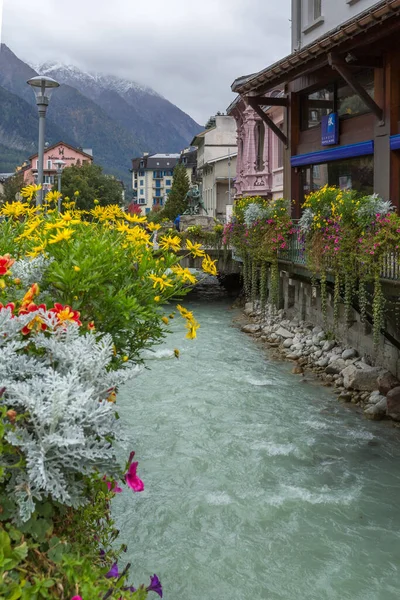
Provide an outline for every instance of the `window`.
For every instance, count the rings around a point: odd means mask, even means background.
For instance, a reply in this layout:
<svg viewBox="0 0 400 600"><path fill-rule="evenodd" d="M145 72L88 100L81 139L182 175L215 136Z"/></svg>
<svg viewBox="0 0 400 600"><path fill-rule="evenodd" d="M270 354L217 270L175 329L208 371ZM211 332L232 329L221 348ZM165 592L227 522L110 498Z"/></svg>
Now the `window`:
<svg viewBox="0 0 400 600"><path fill-rule="evenodd" d="M161 180L157 179L159 180L156 180L155 184L156 188L160 188L161 186Z"/></svg>
<svg viewBox="0 0 400 600"><path fill-rule="evenodd" d="M165 185L167 186L171 186L171 181L172 180L168 179L165 181Z"/></svg>
<svg viewBox="0 0 400 600"><path fill-rule="evenodd" d="M150 208L146 208L145 211L146 214L149 214L151 209Z"/></svg>
<svg viewBox="0 0 400 600"><path fill-rule="evenodd" d="M146 204L146 200L143 198L139 198L138 200L138 204L142 205Z"/></svg>
<svg viewBox="0 0 400 600"><path fill-rule="evenodd" d="M47 160L47 169L50 170L52 169L52 162L51 160Z"/></svg>
<svg viewBox="0 0 400 600"><path fill-rule="evenodd" d="M144 180L140 180L139 184L141 188L142 187L144 186Z"/></svg>
<svg viewBox="0 0 400 600"><path fill-rule="evenodd" d="M278 138L277 143L277 159L276 168L282 168L283 166L283 161L284 145L282 141ZM278 126L281 131L283 131L283 124L281 124Z"/></svg>
<svg viewBox="0 0 400 600"><path fill-rule="evenodd" d="M337 186L343 189L353 189L365 195L369 195L373 193L373 156L365 156L350 159L315 165L303 168L301 171L301 192L303 197L327 184L330 186Z"/></svg>
<svg viewBox="0 0 400 600"><path fill-rule="evenodd" d="M144 195L144 189L140 189L140 195Z"/></svg>
<svg viewBox="0 0 400 600"><path fill-rule="evenodd" d="M50 176L46 175L45 177L44 175L44 183L47 184L54 184L54 176Z"/></svg>
<svg viewBox="0 0 400 600"><path fill-rule="evenodd" d="M256 170L261 171L264 167L264 151L265 133L265 129L264 124L261 120L256 123L256 152L257 150L256 159Z"/></svg>
<svg viewBox="0 0 400 600"><path fill-rule="evenodd" d="M145 176L145 171L139 171L139 176Z"/></svg>
<svg viewBox="0 0 400 600"><path fill-rule="evenodd" d="M301 99L301 128L304 130L318 126L321 122L322 117L334 112L335 105L334 98L334 86L332 85L307 94L303 95Z"/></svg>
<svg viewBox="0 0 400 600"><path fill-rule="evenodd" d="M34 168L38 169L38 160L34 161L36 162L36 167Z"/></svg>
<svg viewBox="0 0 400 600"><path fill-rule="evenodd" d="M346 118L370 112L370 110L361 99L344 81L337 86L337 112L341 118ZM374 69L364 69L354 74L356 79L368 93L374 99Z"/></svg>
<svg viewBox="0 0 400 600"><path fill-rule="evenodd" d="M156 197L161 197L161 189L156 189L155 192Z"/></svg>
<svg viewBox="0 0 400 600"><path fill-rule="evenodd" d="M140 164L140 168L144 168L144 161L141 161Z"/></svg>
<svg viewBox="0 0 400 600"><path fill-rule="evenodd" d="M322 0L312 0L313 7L313 20L317 20L322 14L322 8L321 3L322 5Z"/></svg>

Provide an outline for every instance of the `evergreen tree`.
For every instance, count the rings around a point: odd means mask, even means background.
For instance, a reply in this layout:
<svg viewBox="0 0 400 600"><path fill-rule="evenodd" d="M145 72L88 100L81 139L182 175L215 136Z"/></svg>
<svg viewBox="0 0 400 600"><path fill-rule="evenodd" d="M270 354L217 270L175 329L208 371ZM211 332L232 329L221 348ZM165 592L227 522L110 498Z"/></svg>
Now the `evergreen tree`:
<svg viewBox="0 0 400 600"><path fill-rule="evenodd" d="M75 192L79 192L79 195L75 198L77 202L77 207L81 209L88 209L93 208L93 200L98 200L99 205L116 204L121 205L122 201L122 193L123 189L120 181L116 180L113 176L104 174L102 169L99 165L93 164L84 164L80 165L73 165L64 169L62 177L62 192L64 197L68 197L73 200Z"/></svg>
<svg viewBox="0 0 400 600"><path fill-rule="evenodd" d="M187 209L188 205L187 201L185 199L187 192L189 191L190 185L185 166L179 163L175 168L173 182L170 192L163 211L163 217L173 220L179 215L180 215Z"/></svg>

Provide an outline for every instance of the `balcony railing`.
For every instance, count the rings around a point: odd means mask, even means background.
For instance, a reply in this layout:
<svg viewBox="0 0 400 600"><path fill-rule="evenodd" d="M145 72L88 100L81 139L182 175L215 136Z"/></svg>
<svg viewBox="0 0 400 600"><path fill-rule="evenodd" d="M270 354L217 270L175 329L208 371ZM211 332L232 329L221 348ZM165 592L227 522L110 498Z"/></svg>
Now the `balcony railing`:
<svg viewBox="0 0 400 600"><path fill-rule="evenodd" d="M280 252L279 255L280 260L291 262L298 265L306 265L306 246L300 235L297 226L295 226L295 230L290 239L288 244L288 248ZM400 250L386 255L383 259L381 271L381 278L386 280L395 281L400 281Z"/></svg>

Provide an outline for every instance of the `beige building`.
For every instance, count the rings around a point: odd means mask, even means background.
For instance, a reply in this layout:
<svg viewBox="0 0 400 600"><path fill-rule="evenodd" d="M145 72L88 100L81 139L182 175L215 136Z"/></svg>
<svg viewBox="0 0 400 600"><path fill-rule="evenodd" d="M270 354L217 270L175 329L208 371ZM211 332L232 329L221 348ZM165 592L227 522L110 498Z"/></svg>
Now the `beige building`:
<svg viewBox="0 0 400 600"><path fill-rule="evenodd" d="M236 123L233 117L222 115L217 115L209 120L204 131L197 135L192 142L192 146L197 146L197 175L204 203L209 215L224 221L230 213L234 194L233 186L236 169L237 145L237 136Z"/></svg>

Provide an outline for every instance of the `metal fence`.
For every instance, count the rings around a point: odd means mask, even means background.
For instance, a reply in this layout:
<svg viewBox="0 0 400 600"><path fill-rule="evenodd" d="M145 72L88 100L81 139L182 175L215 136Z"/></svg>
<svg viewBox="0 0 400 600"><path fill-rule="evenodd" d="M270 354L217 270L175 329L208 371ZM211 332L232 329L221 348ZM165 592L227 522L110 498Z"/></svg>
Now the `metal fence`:
<svg viewBox="0 0 400 600"><path fill-rule="evenodd" d="M288 248L279 253L279 258L282 260L291 262L300 265L306 265L306 245L300 234L299 228L295 227L295 230L288 243ZM382 263L381 274L382 279L393 281L400 281L400 251L387 254L384 258Z"/></svg>

